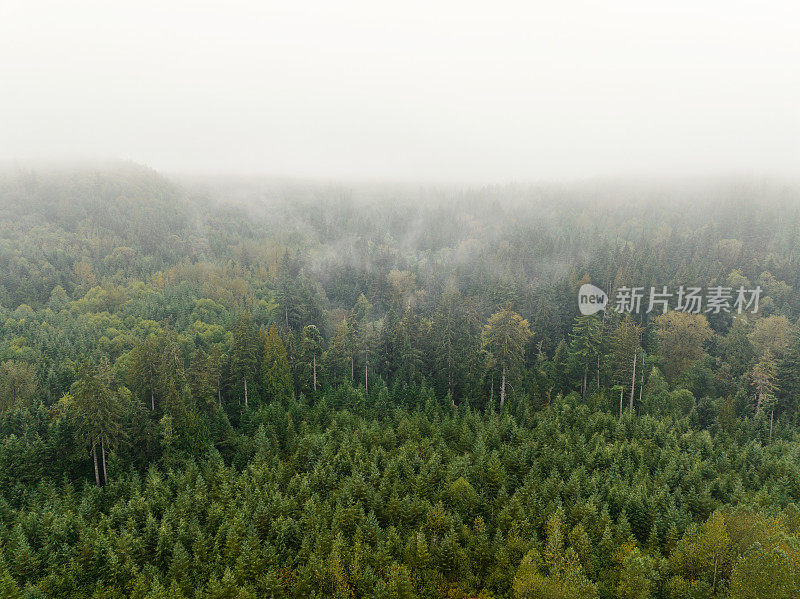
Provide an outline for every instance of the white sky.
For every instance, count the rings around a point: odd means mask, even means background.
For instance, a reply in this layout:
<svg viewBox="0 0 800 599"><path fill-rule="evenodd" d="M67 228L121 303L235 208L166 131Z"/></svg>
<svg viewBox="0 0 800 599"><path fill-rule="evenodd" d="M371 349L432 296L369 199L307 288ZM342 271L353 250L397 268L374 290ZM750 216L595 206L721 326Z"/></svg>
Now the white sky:
<svg viewBox="0 0 800 599"><path fill-rule="evenodd" d="M796 178L800 172L800 6L797 2L673 0L543 1L506 2L341 0L324 2L128 0L0 0L0 160L126 158L166 171L407 180L494 182L634 175L769 175Z"/></svg>

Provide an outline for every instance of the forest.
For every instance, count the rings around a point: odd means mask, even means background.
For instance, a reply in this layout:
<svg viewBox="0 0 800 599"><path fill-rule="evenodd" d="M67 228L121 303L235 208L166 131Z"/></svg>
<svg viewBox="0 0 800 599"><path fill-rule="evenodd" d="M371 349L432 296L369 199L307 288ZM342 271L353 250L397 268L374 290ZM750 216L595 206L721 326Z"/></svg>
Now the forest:
<svg viewBox="0 0 800 599"><path fill-rule="evenodd" d="M219 599L228 598L569 599L800 598L800 196L798 188L769 181L613 182L456 188L164 176L144 166L125 163L92 167L10 168L0 172L0 598ZM680 311L673 296L667 310L615 311L580 314L577 290L590 282L614 298L621 288L761 289L758 310Z"/></svg>

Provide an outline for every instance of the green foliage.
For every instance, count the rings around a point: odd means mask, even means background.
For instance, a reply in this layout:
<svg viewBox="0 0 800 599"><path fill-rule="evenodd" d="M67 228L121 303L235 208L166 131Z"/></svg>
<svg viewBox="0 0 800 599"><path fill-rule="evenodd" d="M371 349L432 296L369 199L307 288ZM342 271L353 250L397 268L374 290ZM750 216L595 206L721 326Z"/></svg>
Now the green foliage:
<svg viewBox="0 0 800 599"><path fill-rule="evenodd" d="M438 205L403 200L368 209L350 201L305 200L302 192L245 211L228 203L184 201L180 189L151 172L133 167L113 172L0 176L0 597L410 597L421 598L600 597L796 597L800 592L799 471L800 371L798 205L778 199L759 210L720 202L704 206L621 203L601 209L591 202L529 197L519 190L485 190ZM763 285L763 315L669 313L622 320L610 315L576 316L576 288L587 280L629 285ZM494 202L500 192L524 196L525 202ZM619 396L635 409L619 414Z"/></svg>
<svg viewBox="0 0 800 599"><path fill-rule="evenodd" d="M275 327L270 327L264 337L263 348L263 358L261 362L261 377L265 399L269 401L285 401L293 397L293 381L288 361L286 349Z"/></svg>

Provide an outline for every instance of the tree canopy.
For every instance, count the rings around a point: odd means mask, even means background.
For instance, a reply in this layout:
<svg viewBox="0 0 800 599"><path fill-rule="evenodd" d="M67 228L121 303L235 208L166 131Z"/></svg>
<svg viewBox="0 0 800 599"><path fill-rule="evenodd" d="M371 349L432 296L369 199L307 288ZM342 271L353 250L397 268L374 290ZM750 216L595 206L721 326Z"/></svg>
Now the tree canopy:
<svg viewBox="0 0 800 599"><path fill-rule="evenodd" d="M573 598L797 597L800 592L800 325L800 205L792 188L757 186L705 199L688 189L668 201L596 200L619 191L509 187L466 191L394 190L353 189L310 184L275 184L253 201L231 181L223 199L202 186L181 186L133 165L116 171L12 172L0 175L0 597L208 598L241 597ZM579 314L577 292L590 282L614 298L620 288L762 288L758 311L681 311L674 296L667 309Z"/></svg>

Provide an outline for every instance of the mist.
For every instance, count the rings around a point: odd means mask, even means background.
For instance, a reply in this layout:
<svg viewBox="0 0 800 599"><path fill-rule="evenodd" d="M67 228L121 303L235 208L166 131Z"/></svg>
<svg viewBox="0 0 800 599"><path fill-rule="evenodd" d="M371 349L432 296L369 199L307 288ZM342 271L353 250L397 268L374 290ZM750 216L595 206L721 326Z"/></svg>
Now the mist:
<svg viewBox="0 0 800 599"><path fill-rule="evenodd" d="M787 2L505 2L227 1L1 0L0 5L0 525L0 597L177 599L339 597L354 599L531 599L541 597L650 599L800 597L800 45L800 8Z"/></svg>
<svg viewBox="0 0 800 599"><path fill-rule="evenodd" d="M363 1L290 3L146 1L128 4L95 1L11 0L0 5L0 140L0 160L11 164L38 159L119 159L135 161L172 174L256 175L350 180L482 184L615 177L729 176L797 178L800 155L800 37L796 28L800 11L794 3L595 2L533 3L409 2L378 5Z"/></svg>

